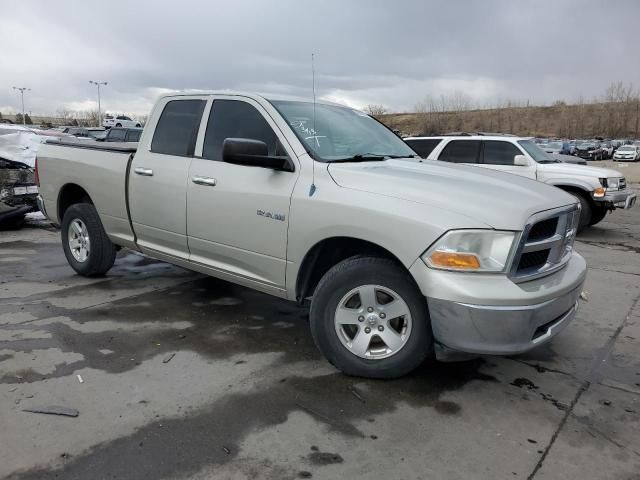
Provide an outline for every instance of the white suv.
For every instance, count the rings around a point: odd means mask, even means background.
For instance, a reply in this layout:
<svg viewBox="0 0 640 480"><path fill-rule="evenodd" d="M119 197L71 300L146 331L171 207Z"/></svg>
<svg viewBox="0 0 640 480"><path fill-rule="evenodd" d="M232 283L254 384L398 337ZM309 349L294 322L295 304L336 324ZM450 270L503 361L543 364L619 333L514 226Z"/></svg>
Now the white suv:
<svg viewBox="0 0 640 480"><path fill-rule="evenodd" d="M138 121L134 120L127 116L123 115L119 115L115 116L110 114L106 114L103 120L103 127L107 128L116 127L123 127L128 128L137 127L141 127L141 125Z"/></svg>
<svg viewBox="0 0 640 480"><path fill-rule="evenodd" d="M607 212L619 208L630 208L635 203L636 195L627 189L625 178L616 170L563 163L546 153L535 144L532 139L507 135L457 135L455 136L423 137L409 137L404 140L423 158L472 165L507 172L537 180L560 188L577 197L582 207L579 230L602 221Z"/></svg>

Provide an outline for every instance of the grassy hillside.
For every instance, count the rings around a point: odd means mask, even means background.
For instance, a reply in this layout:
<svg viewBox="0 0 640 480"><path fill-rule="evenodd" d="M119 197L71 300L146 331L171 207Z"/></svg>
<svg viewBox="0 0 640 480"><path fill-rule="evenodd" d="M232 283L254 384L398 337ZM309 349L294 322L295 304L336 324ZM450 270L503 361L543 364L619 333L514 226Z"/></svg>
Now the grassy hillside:
<svg viewBox="0 0 640 480"><path fill-rule="evenodd" d="M385 114L377 117L389 127L406 134L415 135L421 134L428 135L459 131L473 132L477 131L509 133L526 136L551 136L575 138L586 138L598 136L609 138L639 138L640 101L628 102L595 103L591 104L517 107L459 111L455 112L427 111L416 113Z"/></svg>

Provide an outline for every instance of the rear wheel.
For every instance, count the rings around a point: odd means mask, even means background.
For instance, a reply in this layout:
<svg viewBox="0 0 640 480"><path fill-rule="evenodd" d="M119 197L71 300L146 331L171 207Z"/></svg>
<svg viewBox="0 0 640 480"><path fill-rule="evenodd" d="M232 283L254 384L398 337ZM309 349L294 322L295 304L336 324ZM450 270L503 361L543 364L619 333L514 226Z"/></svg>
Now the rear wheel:
<svg viewBox="0 0 640 480"><path fill-rule="evenodd" d="M65 212L61 228L62 242L65 255L69 264L78 274L89 277L104 275L115 263L116 249L105 232L96 209L92 204L81 203L72 205Z"/></svg>
<svg viewBox="0 0 640 480"><path fill-rule="evenodd" d="M118 127L122 127L122 124L120 123L118 123L114 126Z"/></svg>
<svg viewBox="0 0 640 480"><path fill-rule="evenodd" d="M425 299L408 273L392 260L373 257L351 257L332 267L321 280L314 294L310 312L311 330L315 343L328 360L337 368L348 375L376 378L395 378L406 374L419 366L432 351L433 341Z"/></svg>

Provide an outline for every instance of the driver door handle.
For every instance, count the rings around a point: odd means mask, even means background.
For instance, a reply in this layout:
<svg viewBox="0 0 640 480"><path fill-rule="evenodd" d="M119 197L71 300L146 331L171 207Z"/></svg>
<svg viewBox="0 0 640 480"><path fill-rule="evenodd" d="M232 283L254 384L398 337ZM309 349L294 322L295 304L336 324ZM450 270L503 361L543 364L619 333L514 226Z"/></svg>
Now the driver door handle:
<svg viewBox="0 0 640 480"><path fill-rule="evenodd" d="M153 176L153 170L151 169L146 168L142 167L136 167L134 170L135 173L139 175L146 176Z"/></svg>
<svg viewBox="0 0 640 480"><path fill-rule="evenodd" d="M216 184L216 180L215 178L199 176L196 176L192 177L192 182L199 185L208 186L215 186Z"/></svg>

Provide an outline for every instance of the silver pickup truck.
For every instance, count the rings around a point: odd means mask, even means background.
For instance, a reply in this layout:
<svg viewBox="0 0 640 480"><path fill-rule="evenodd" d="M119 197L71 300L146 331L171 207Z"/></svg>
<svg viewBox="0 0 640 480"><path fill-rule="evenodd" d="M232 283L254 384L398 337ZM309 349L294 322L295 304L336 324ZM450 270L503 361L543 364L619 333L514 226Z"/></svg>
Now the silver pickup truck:
<svg viewBox="0 0 640 480"><path fill-rule="evenodd" d="M402 140L373 118L344 106L246 94L205 92L164 96L156 103L138 145L44 144L37 159L42 210L61 227L62 244L70 266L82 276L104 275L114 263L117 248L125 247L191 269L294 301L311 300L310 329L317 346L331 363L349 375L383 378L399 377L417 367L429 354L449 361L470 354L517 354L547 342L573 319L586 273L585 260L572 249L581 209L574 197L554 187L508 174L420 159Z"/></svg>

